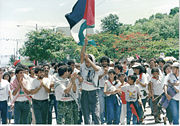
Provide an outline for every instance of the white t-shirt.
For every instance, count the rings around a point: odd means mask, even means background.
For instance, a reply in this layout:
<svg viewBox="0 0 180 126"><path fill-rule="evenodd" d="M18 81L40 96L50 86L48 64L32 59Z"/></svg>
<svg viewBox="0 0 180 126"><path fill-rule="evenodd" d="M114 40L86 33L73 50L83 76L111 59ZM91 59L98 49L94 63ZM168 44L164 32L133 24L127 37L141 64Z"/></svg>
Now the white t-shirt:
<svg viewBox="0 0 180 126"><path fill-rule="evenodd" d="M44 87L42 87L36 94L32 95L32 98L36 100L45 100L49 98L48 92L46 91ZM40 81L38 79L34 79L32 82L31 87L31 89L35 89L39 87L40 85ZM50 80L47 78L43 78L43 80L42 80L44 85L46 85L49 89L50 87Z"/></svg>
<svg viewBox="0 0 180 126"><path fill-rule="evenodd" d="M127 102L133 102L137 101L138 95L140 95L140 91L138 87L139 86L133 85L125 84L127 85L122 86L121 89L124 93L125 91L125 98Z"/></svg>
<svg viewBox="0 0 180 126"><path fill-rule="evenodd" d="M97 85L98 87L98 79L100 71L100 67L99 66L99 71L94 71L94 69L92 67L88 68L86 67L85 62L84 63L80 65L80 69L81 75L83 78L82 86L82 90L90 91L98 89ZM89 75L89 81L88 78L88 73Z"/></svg>
<svg viewBox="0 0 180 126"><path fill-rule="evenodd" d="M140 91L141 97L141 99L145 99L147 96L148 95L145 96L143 95L145 90L147 94L148 93L148 89L146 88L148 88L148 84L147 77L145 73L142 73L142 75L141 79L139 74L138 76L137 74L138 80L139 78L141 83L146 84L146 87L141 86L140 84L136 84L138 87Z"/></svg>
<svg viewBox="0 0 180 126"><path fill-rule="evenodd" d="M104 75L99 81L99 87L104 87L105 82L108 78L108 74ZM104 68L102 66L101 69L99 73L99 75L103 75L104 73ZM110 69L111 68L107 69L110 70Z"/></svg>
<svg viewBox="0 0 180 126"><path fill-rule="evenodd" d="M71 95L72 95L71 92L72 94L72 89L69 94L65 94L64 91L67 87L70 82L69 79L66 78L66 79L61 78L58 74L57 74L55 78L54 77L55 91L56 100L59 101L73 101L74 100Z"/></svg>
<svg viewBox="0 0 180 126"><path fill-rule="evenodd" d="M152 77L150 81L152 82L152 89L154 93L154 95L160 95L165 91L163 90L164 84L162 82L162 75L161 77L160 75L158 80Z"/></svg>
<svg viewBox="0 0 180 126"><path fill-rule="evenodd" d="M0 101L3 101L8 100L8 91L10 91L10 84L7 80L1 79L0 86Z"/></svg>
<svg viewBox="0 0 180 126"><path fill-rule="evenodd" d="M167 80L166 78L164 84L167 85L168 85L168 81L169 79L171 83L177 83L178 82L179 84L179 77L178 75L177 79L173 73L171 73L167 75ZM180 93L179 92L171 99L178 100L180 99ZM180 91L180 83L178 86L173 86Z"/></svg>
<svg viewBox="0 0 180 126"><path fill-rule="evenodd" d="M118 82L114 81L111 83L108 79L107 81L106 79L105 84L107 84L107 91L114 91L119 88L120 84L121 86L120 82L116 83ZM112 95L110 94L108 95L106 96L108 96ZM118 83L115 85L113 84Z"/></svg>

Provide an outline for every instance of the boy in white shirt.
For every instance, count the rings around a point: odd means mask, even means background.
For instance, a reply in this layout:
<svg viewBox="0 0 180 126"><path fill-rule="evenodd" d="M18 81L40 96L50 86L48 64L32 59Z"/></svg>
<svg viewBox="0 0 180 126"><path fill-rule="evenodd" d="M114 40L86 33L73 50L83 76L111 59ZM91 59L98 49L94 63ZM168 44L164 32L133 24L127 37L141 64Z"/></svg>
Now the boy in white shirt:
<svg viewBox="0 0 180 126"><path fill-rule="evenodd" d="M158 103L161 97L161 95L163 92L162 76L159 75L159 69L155 67L156 68L152 68L151 74L152 72L152 77L150 81L150 88L151 86L150 90L151 94L150 92L152 98L153 106L153 110L155 121L155 123L160 123L161 118L160 117L160 111L161 109L158 105Z"/></svg>
<svg viewBox="0 0 180 126"><path fill-rule="evenodd" d="M142 103L140 96L140 91L138 87L138 86L135 85L135 84L137 77L136 75L131 75L129 76L128 77L128 84L121 87L121 89L124 93L125 91L125 98L127 102L127 124L130 124L132 113L133 113L133 124L137 124L138 119L139 117L138 110L137 110L139 106L140 103L141 105ZM137 114L134 113L133 112L131 108L132 104L135 107L136 111ZM139 102L139 104L137 103Z"/></svg>

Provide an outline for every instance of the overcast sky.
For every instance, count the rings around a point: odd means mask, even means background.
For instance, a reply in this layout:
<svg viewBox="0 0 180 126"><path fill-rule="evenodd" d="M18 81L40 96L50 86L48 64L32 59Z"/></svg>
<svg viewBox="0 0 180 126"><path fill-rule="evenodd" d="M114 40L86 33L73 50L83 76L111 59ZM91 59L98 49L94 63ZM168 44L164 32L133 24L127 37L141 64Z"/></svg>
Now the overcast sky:
<svg viewBox="0 0 180 126"><path fill-rule="evenodd" d="M69 26L64 16L67 13L71 12L73 6L77 0L0 0L0 42L1 46L0 51L1 54L13 53L13 49L15 48L16 43L13 39L25 39L25 33L30 30L35 29L35 23L40 27L50 27L54 26L58 27L65 26ZM121 23L128 24L134 24L137 19L144 18L149 18L149 16L158 12L163 13L169 13L172 8L179 6L179 0L95 0L95 29L100 30L100 20L111 13L113 14L117 14ZM8 45L3 43L12 43L11 46L6 46ZM9 41L5 40L5 38L9 38ZM22 25L21 27L17 27L17 25ZM20 40L20 44L24 42Z"/></svg>

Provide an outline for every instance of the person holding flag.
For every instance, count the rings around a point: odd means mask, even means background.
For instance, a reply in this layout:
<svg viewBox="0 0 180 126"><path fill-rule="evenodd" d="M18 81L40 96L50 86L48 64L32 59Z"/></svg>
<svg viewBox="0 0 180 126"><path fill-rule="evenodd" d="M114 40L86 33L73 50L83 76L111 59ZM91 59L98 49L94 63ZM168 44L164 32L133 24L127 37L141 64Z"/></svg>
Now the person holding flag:
<svg viewBox="0 0 180 126"><path fill-rule="evenodd" d="M95 64L95 59L93 55L91 54L87 54L85 53L86 47L88 43L87 37L85 40L85 43L81 51L81 60L80 69L81 75L83 79L82 86L81 103L82 112L84 117L84 120L85 124L90 124L90 114L92 114L92 120L94 123L95 124L100 124L100 117L99 106L98 89L98 78L100 74L100 67Z"/></svg>

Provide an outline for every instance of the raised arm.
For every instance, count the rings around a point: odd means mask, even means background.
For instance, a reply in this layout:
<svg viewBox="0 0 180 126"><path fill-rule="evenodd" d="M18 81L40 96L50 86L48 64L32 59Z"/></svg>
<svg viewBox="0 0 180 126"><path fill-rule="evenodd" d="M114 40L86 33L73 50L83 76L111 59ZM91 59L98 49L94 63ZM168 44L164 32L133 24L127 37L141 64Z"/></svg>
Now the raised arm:
<svg viewBox="0 0 180 126"><path fill-rule="evenodd" d="M86 37L85 39L85 42L82 48L80 57L81 65L84 61L84 55L86 51L86 46L88 45L88 41Z"/></svg>

